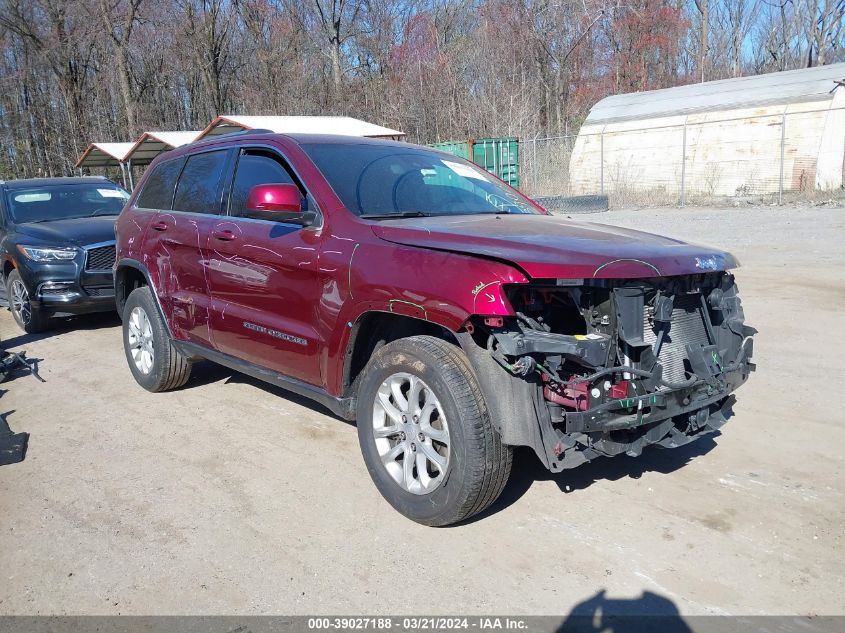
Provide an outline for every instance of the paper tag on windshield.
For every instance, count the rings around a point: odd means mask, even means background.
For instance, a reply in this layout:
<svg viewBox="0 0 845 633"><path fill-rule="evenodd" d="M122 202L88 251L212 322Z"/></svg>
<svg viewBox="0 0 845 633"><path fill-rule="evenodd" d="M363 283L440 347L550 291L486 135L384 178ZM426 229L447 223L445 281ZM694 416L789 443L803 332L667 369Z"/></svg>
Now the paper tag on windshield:
<svg viewBox="0 0 845 633"><path fill-rule="evenodd" d="M446 160L442 160L442 163L447 167L460 176L482 180L486 180L486 178L479 172L472 168L462 164Z"/></svg>
<svg viewBox="0 0 845 633"><path fill-rule="evenodd" d="M100 195L105 198L119 198L123 199L127 197L122 191L113 189L98 189L97 190Z"/></svg>

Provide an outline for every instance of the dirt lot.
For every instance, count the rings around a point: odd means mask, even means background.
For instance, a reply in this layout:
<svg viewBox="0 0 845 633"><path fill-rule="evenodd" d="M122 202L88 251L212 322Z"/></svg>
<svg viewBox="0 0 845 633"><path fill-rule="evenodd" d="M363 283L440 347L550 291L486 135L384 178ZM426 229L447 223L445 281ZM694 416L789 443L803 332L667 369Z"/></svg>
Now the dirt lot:
<svg viewBox="0 0 845 633"><path fill-rule="evenodd" d="M845 377L843 344L845 211L838 209L740 209L616 211L582 219L630 226L730 248L744 264L738 276L749 323L760 329L754 351L759 370L740 391L736 414L719 435L676 450L648 450L639 458L602 459L559 476L548 475L530 453L519 452L511 483L493 509L469 524L442 530L418 526L393 511L372 486L358 451L355 429L308 402L216 366L202 365L184 390L155 396L136 386L126 366L116 317L80 318L42 337L20 337L7 313L0 314L0 333L11 347L38 358L45 384L24 376L6 384L0 406L13 430L32 434L25 462L0 468L0 614L515 613L564 614L591 597L606 610L694 614L844 614L845 420L840 404Z"/></svg>

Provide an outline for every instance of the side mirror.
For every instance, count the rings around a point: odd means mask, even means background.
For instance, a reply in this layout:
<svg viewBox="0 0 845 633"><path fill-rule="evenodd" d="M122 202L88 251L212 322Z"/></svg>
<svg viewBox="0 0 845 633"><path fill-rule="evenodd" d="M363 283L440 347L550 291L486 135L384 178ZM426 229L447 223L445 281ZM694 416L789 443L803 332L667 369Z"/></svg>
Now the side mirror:
<svg viewBox="0 0 845 633"><path fill-rule="evenodd" d="M294 184L278 184L260 184L251 188L248 195L244 215L249 218L296 224L307 226L313 223L316 218L315 213L302 210L302 194Z"/></svg>

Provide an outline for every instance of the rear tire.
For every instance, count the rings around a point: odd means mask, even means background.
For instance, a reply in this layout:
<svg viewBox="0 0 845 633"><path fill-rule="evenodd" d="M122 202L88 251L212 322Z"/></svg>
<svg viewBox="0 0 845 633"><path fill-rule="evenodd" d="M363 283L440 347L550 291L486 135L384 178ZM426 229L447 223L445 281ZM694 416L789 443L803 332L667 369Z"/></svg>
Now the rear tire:
<svg viewBox="0 0 845 633"><path fill-rule="evenodd" d="M126 358L133 376L138 384L152 392L161 392L175 389L184 385L190 377L192 363L175 348L149 287L143 286L132 291L125 303L122 317L123 323L123 339Z"/></svg>
<svg viewBox="0 0 845 633"><path fill-rule="evenodd" d="M408 518L428 526L444 526L464 520L486 509L499 497L508 479L512 461L512 448L503 443L492 423L480 389L467 359L460 348L432 336L414 336L389 343L376 351L362 375L357 402L357 421L359 441L367 468L377 488L393 507Z"/></svg>
<svg viewBox="0 0 845 633"><path fill-rule="evenodd" d="M17 270L12 270L6 281L7 298L10 310L17 325L29 335L43 331L49 325L49 319L40 314L39 310L32 306L29 290L26 286Z"/></svg>

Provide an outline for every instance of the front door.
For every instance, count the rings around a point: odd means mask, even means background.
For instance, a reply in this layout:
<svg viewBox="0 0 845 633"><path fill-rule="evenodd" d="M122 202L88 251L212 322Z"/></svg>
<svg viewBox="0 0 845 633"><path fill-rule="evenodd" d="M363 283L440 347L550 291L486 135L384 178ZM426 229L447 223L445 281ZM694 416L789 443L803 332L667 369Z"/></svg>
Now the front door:
<svg viewBox="0 0 845 633"><path fill-rule="evenodd" d="M212 227L209 239L207 276L211 300L212 327L215 346L219 351L315 385L321 384L318 357L322 345L316 327L316 312L321 292L318 260L321 232L316 226L309 227L244 217L247 196L252 187L260 184L293 183L299 186L282 157L273 150L244 148L238 157L229 198L229 218L218 218Z"/></svg>

